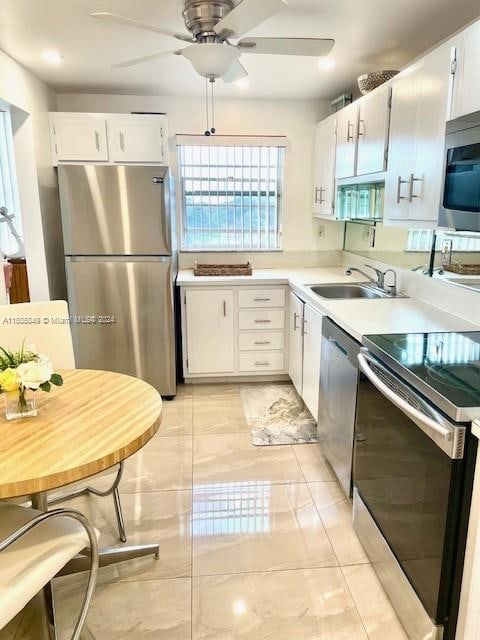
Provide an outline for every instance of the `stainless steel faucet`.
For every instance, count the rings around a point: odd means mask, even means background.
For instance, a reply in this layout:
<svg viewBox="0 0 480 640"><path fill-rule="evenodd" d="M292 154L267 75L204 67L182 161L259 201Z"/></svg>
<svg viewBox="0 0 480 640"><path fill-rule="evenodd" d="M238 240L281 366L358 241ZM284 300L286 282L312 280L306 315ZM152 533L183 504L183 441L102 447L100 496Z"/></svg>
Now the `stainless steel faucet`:
<svg viewBox="0 0 480 640"><path fill-rule="evenodd" d="M397 274L395 270L390 268L383 272L383 287L386 292L387 290L390 295L395 296L397 295ZM385 286L385 276L390 273L394 274L393 275L393 283L394 284Z"/></svg>
<svg viewBox="0 0 480 640"><path fill-rule="evenodd" d="M397 274L394 269L388 269L384 271L366 263L364 266L374 271L376 275L376 279L371 276L360 269L355 267L347 267L345 274L350 276L354 271L359 273L365 277L377 287L392 296L397 296ZM392 272L394 281L392 285L385 285L385 276Z"/></svg>
<svg viewBox="0 0 480 640"><path fill-rule="evenodd" d="M346 271L346 275L351 275L354 271L359 273L375 284L378 287L382 289L384 288L384 272L368 264L363 265L368 268L373 270L376 274L377 278L372 278L371 276L360 269L355 267L347 267Z"/></svg>

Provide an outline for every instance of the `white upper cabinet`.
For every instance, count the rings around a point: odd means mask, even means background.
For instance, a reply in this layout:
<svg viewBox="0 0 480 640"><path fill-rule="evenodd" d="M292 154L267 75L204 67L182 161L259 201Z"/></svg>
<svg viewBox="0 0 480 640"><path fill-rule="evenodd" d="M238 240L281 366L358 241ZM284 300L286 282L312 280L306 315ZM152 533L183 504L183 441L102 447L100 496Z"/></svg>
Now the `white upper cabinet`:
<svg viewBox="0 0 480 640"><path fill-rule="evenodd" d="M334 212L335 194L335 156L336 134L336 121L335 117L330 117L316 125L315 132L314 169L313 202L313 211L315 215L324 216L333 216Z"/></svg>
<svg viewBox="0 0 480 640"><path fill-rule="evenodd" d="M348 178L355 175L356 163L356 157L358 117L358 108L357 103L353 103L337 113L337 139L335 171L336 179Z"/></svg>
<svg viewBox="0 0 480 640"><path fill-rule="evenodd" d="M451 46L447 43L432 52L420 61L395 78L392 84L392 99L387 180L386 178L384 222L398 226L434 226L437 220L442 180L446 120L448 111L451 82L450 64L451 60Z"/></svg>
<svg viewBox="0 0 480 640"><path fill-rule="evenodd" d="M141 163L153 163L166 164L166 156L167 120L165 116L135 115L122 114L110 116L107 122L110 157L111 161L118 163L136 162Z"/></svg>
<svg viewBox="0 0 480 640"><path fill-rule="evenodd" d="M103 162L111 164L118 163L161 164L168 165L168 142L167 117L162 115L98 114L54 112L49 114L52 152L54 164L63 163L96 163Z"/></svg>
<svg viewBox="0 0 480 640"><path fill-rule="evenodd" d="M357 130L357 160L356 175L362 175L384 171L386 167L390 111L389 107L390 93L390 87L386 85L359 100L359 110Z"/></svg>
<svg viewBox="0 0 480 640"><path fill-rule="evenodd" d="M88 114L50 113L50 129L53 155L56 160L62 162L108 162L108 152L106 123L104 115Z"/></svg>
<svg viewBox="0 0 480 640"><path fill-rule="evenodd" d="M463 116L480 110L480 21L478 21L466 29L460 36L456 59L456 74L454 86L454 93L452 113L452 118Z"/></svg>

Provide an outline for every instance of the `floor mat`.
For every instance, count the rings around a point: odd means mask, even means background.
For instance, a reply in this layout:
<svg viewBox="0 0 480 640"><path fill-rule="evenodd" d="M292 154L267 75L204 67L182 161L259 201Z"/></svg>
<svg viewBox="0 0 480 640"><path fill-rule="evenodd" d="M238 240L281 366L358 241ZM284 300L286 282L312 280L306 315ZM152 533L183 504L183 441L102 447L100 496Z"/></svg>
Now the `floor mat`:
<svg viewBox="0 0 480 640"><path fill-rule="evenodd" d="M247 421L251 429L252 444L259 446L290 444L301 444L317 442L316 424L303 401L298 395L292 385L256 385L241 388L241 397Z"/></svg>

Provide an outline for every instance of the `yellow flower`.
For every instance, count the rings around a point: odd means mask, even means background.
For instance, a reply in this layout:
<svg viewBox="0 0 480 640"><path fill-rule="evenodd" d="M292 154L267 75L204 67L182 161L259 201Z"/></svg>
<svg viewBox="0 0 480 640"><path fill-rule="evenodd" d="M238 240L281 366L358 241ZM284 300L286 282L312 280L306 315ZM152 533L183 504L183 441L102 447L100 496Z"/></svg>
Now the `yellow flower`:
<svg viewBox="0 0 480 640"><path fill-rule="evenodd" d="M8 368L0 372L0 385L1 389L5 392L9 392L14 391L18 389L20 385L20 380L16 370L11 368Z"/></svg>

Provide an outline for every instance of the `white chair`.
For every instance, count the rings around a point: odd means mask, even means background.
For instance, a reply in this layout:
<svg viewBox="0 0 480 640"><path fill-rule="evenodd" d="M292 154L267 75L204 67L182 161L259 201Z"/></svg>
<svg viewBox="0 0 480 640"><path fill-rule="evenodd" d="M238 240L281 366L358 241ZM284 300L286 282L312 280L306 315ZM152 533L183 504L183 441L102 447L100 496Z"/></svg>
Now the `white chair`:
<svg viewBox="0 0 480 640"><path fill-rule="evenodd" d="M65 301L48 301L44 302L25 303L9 305L0 305L0 346L14 349L20 347L24 340L26 345L33 345L36 350L47 355L51 360L55 369L75 369L75 363L72 336L70 328L68 306ZM90 486L80 488L68 494L59 495L49 500L49 506L86 494L92 494L102 497L112 495L113 499L120 540L126 542L126 534L119 492L118 488L123 474L123 461L118 466L118 472L112 485L107 490L102 491Z"/></svg>
<svg viewBox="0 0 480 640"><path fill-rule="evenodd" d="M95 587L99 560L98 551L97 532L89 523L83 514L69 509L59 509L45 513L8 503L0 503L0 630L5 627L42 588L44 592L49 633L51 638L56 638L55 621L51 581L80 551L89 548L90 566L89 578L81 609L72 636L72 640L79 640Z"/></svg>

